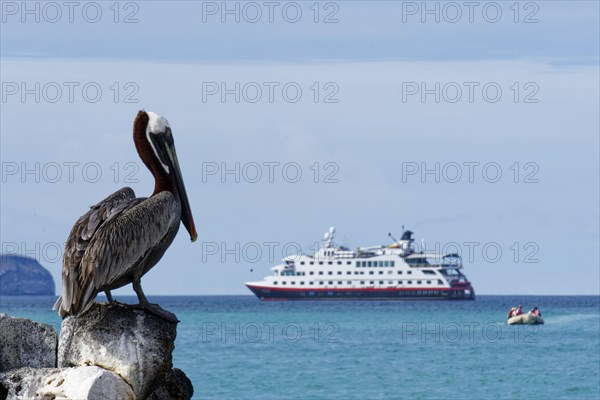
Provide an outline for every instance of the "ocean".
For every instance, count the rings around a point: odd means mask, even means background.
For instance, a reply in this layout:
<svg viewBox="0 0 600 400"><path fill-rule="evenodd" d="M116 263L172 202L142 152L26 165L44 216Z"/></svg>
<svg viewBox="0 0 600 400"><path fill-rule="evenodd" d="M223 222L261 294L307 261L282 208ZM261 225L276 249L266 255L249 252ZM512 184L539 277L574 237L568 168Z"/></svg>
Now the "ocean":
<svg viewBox="0 0 600 400"><path fill-rule="evenodd" d="M340 301L262 302L252 296L149 296L150 300L175 313L180 318L174 355L174 366L183 370L193 382L196 399L445 399L600 399L600 301L598 296L478 296L475 301ZM60 326L60 317L50 309L56 297L0 297L0 312ZM503 323L509 308L521 304L526 311L538 305L546 322L541 326L508 326ZM116 300L136 303L136 298L120 296Z"/></svg>

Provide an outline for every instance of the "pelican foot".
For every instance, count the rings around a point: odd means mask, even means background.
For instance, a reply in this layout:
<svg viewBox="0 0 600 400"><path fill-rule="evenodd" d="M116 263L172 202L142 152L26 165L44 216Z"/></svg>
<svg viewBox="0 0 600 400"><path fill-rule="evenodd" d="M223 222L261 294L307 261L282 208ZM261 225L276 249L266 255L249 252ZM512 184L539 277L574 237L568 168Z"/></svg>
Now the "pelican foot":
<svg viewBox="0 0 600 400"><path fill-rule="evenodd" d="M145 303L147 304L142 304L132 305L133 308L140 309L144 310L165 320L171 322L176 323L181 322L177 319L176 315L164 309L157 304Z"/></svg>

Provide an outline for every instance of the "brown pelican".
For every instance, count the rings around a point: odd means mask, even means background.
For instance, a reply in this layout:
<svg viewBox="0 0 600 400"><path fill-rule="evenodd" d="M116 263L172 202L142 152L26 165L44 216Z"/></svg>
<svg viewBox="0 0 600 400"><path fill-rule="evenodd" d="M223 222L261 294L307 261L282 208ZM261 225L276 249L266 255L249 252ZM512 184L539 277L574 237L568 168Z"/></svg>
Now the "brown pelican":
<svg viewBox="0 0 600 400"><path fill-rule="evenodd" d="M194 242L198 238L177 157L170 125L165 118L152 112L140 111L134 121L133 136L138 154L155 178L154 193L148 198L136 198L133 190L128 187L122 188L95 205L76 222L68 237L63 255L62 292L54 307L62 317L81 314L91 307L98 293L104 291L109 301L114 302L110 290L132 283L141 307L168 320L177 320L173 314L147 301L141 286L141 277L157 264L176 236L181 220Z"/></svg>

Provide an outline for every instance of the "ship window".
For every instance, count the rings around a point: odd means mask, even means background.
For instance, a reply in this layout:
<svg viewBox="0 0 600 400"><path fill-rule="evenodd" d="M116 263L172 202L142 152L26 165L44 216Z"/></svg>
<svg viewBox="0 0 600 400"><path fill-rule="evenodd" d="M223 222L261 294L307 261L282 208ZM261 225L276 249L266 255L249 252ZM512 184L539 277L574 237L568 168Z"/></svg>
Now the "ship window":
<svg viewBox="0 0 600 400"><path fill-rule="evenodd" d="M402 272L400 269L398 272L398 275L401 275L402 273Z"/></svg>
<svg viewBox="0 0 600 400"><path fill-rule="evenodd" d="M334 273L332 271L328 271L328 275L332 275Z"/></svg>
<svg viewBox="0 0 600 400"><path fill-rule="evenodd" d="M357 275L359 274L359 271L355 271L354 274Z"/></svg>
<svg viewBox="0 0 600 400"><path fill-rule="evenodd" d="M347 275L351 275L352 273L352 271L347 271Z"/></svg>
<svg viewBox="0 0 600 400"><path fill-rule="evenodd" d="M295 281L291 281L290 283L291 285L295 285Z"/></svg>
<svg viewBox="0 0 600 400"><path fill-rule="evenodd" d="M394 272L390 270L389 272L388 270L388 273L389 275L393 273Z"/></svg>
<svg viewBox="0 0 600 400"><path fill-rule="evenodd" d="M332 261L328 261L328 265L332 265L334 263Z"/></svg>
<svg viewBox="0 0 600 400"><path fill-rule="evenodd" d="M328 281L328 284L333 284L333 281Z"/></svg>
<svg viewBox="0 0 600 400"><path fill-rule="evenodd" d="M306 262L302 261L301 260L300 265L304 265L305 263Z"/></svg>
<svg viewBox="0 0 600 400"><path fill-rule="evenodd" d="M369 271L369 274L372 275L374 274L374 271Z"/></svg>
<svg viewBox="0 0 600 400"><path fill-rule="evenodd" d="M371 267L371 261L368 261L367 264L368 267Z"/></svg>
<svg viewBox="0 0 600 400"><path fill-rule="evenodd" d="M314 285L314 281L310 281L309 284L310 285Z"/></svg>
<svg viewBox="0 0 600 400"><path fill-rule="evenodd" d="M286 283L286 281L282 281L282 285L285 285Z"/></svg>
<svg viewBox="0 0 600 400"><path fill-rule="evenodd" d="M347 265L351 265L352 262L351 261L347 261L346 265L347 263Z"/></svg>
<svg viewBox="0 0 600 400"><path fill-rule="evenodd" d="M416 283L418 284L421 284L421 281L419 280L418 279Z"/></svg>
<svg viewBox="0 0 600 400"><path fill-rule="evenodd" d="M323 261L319 261L319 265L323 265Z"/></svg>
<svg viewBox="0 0 600 400"><path fill-rule="evenodd" d="M323 271L319 271L319 275L323 275Z"/></svg>
<svg viewBox="0 0 600 400"><path fill-rule="evenodd" d="M379 281L379 284L383 285L384 283L384 281Z"/></svg>
<svg viewBox="0 0 600 400"><path fill-rule="evenodd" d="M389 284L393 284L393 281L391 280L387 282L389 282Z"/></svg>
<svg viewBox="0 0 600 400"><path fill-rule="evenodd" d="M342 271L338 271L337 273L338 275L342 275Z"/></svg>
<svg viewBox="0 0 600 400"><path fill-rule="evenodd" d="M443 285L443 284L442 280L438 279L438 284Z"/></svg>
<svg viewBox="0 0 600 400"><path fill-rule="evenodd" d="M384 262L383 261L379 261L379 267L383 267L384 266Z"/></svg>
<svg viewBox="0 0 600 400"><path fill-rule="evenodd" d="M312 261L311 260L309 264L311 265L314 265L314 262Z"/></svg>
<svg viewBox="0 0 600 400"><path fill-rule="evenodd" d="M363 275L364 275L364 271L361 271L360 274Z"/></svg>
<svg viewBox="0 0 600 400"><path fill-rule="evenodd" d="M304 285L304 283L306 282L302 281L301 280L300 285Z"/></svg>
<svg viewBox="0 0 600 400"><path fill-rule="evenodd" d="M275 281L273 282L275 286L276 285L278 284L278 281Z"/></svg>
<svg viewBox="0 0 600 400"><path fill-rule="evenodd" d="M407 274L412 274L412 271L408 271Z"/></svg>
<svg viewBox="0 0 600 400"><path fill-rule="evenodd" d="M382 275L383 273L383 271L379 271L379 274Z"/></svg>
<svg viewBox="0 0 600 400"><path fill-rule="evenodd" d="M367 263L366 261L362 261L362 267L366 267Z"/></svg>
<svg viewBox="0 0 600 400"><path fill-rule="evenodd" d="M339 265L342 265L342 261L337 261L338 266Z"/></svg>
<svg viewBox="0 0 600 400"><path fill-rule="evenodd" d="M389 262L391 263L391 267L394 267L395 266L395 262L393 261Z"/></svg>
<svg viewBox="0 0 600 400"><path fill-rule="evenodd" d="M364 285L365 283L365 281L360 281L360 284Z"/></svg>
<svg viewBox="0 0 600 400"><path fill-rule="evenodd" d="M422 270L423 273L429 275L435 275L435 272L432 270Z"/></svg>
<svg viewBox="0 0 600 400"><path fill-rule="evenodd" d="M385 261L384 264L385 267L388 267L389 265L389 261Z"/></svg>
<svg viewBox="0 0 600 400"><path fill-rule="evenodd" d="M323 281L319 281L319 284L323 285L321 284L325 283Z"/></svg>
<svg viewBox="0 0 600 400"><path fill-rule="evenodd" d="M314 275L314 271L310 271L309 274L310 275Z"/></svg>
<svg viewBox="0 0 600 400"><path fill-rule="evenodd" d="M344 283L342 281L338 281L339 286L340 285Z"/></svg>
<svg viewBox="0 0 600 400"><path fill-rule="evenodd" d="M425 283L430 284L431 284L431 281L429 280Z"/></svg>
<svg viewBox="0 0 600 400"><path fill-rule="evenodd" d="M347 281L347 284L350 284L348 285L352 284L352 281Z"/></svg>
<svg viewBox="0 0 600 400"><path fill-rule="evenodd" d="M410 280L409 279L407 283L409 284L412 284L412 281Z"/></svg>
<svg viewBox="0 0 600 400"><path fill-rule="evenodd" d="M356 267L360 267L361 263L360 265L360 261L356 261Z"/></svg>
<svg viewBox="0 0 600 400"><path fill-rule="evenodd" d="M374 281L370 281L370 284L374 284Z"/></svg>

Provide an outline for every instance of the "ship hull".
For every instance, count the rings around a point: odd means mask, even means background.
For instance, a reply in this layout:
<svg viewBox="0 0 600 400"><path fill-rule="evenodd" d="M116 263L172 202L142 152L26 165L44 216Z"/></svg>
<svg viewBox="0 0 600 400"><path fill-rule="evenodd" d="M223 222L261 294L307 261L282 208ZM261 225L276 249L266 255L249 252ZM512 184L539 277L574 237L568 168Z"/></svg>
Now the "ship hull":
<svg viewBox="0 0 600 400"><path fill-rule="evenodd" d="M246 285L260 300L475 300L475 295L472 287L450 288L421 289L407 288L346 288L324 289L288 289L267 287L263 286Z"/></svg>

